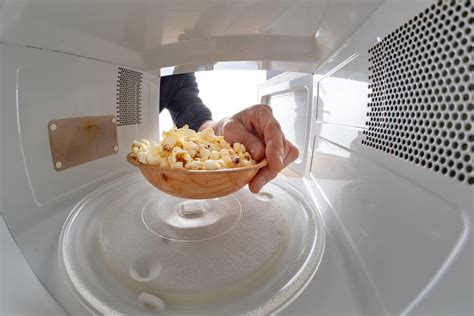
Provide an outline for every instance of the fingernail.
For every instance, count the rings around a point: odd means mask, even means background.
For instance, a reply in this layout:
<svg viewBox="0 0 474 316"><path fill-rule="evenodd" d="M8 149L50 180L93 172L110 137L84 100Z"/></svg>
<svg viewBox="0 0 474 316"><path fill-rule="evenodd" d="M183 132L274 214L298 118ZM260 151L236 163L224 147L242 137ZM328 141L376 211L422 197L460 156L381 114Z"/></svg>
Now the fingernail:
<svg viewBox="0 0 474 316"><path fill-rule="evenodd" d="M278 158L280 163L283 168L283 158L281 154L278 156Z"/></svg>

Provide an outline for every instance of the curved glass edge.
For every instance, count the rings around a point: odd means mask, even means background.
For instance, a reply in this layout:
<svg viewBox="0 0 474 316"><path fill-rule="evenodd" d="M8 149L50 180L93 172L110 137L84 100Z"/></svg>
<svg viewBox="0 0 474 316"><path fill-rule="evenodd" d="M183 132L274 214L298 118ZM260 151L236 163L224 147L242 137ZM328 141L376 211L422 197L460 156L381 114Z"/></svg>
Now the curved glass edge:
<svg viewBox="0 0 474 316"><path fill-rule="evenodd" d="M255 311L247 313L248 315L255 314L278 314L298 298L301 293L305 290L314 277L319 267L323 257L325 248L325 228L323 219L316 206L308 196L303 192L297 189L292 185L281 178L276 178L274 182L280 182L283 184L284 188L299 196L306 203L311 207L308 208L315 211L313 213L315 222L316 234L310 251L311 255L294 277L299 280L295 281L301 283L290 285L296 289L294 291L289 290L283 293L276 303L272 300L265 302L262 307ZM280 185L276 184L277 186L281 187Z"/></svg>
<svg viewBox="0 0 474 316"><path fill-rule="evenodd" d="M119 187L140 181L140 177L131 182L126 180L136 177L137 173L131 175L129 174L118 178L104 185L97 188L88 194L76 204L67 217L62 227L59 239L58 255L59 265L61 272L65 278L65 282L68 288L79 303L94 315L101 314L116 314L119 312L109 308L102 309L96 304L91 304L77 289L77 287L88 288L79 281L74 282L73 279L78 281L78 278L71 275L67 267L66 258L67 258L64 254L64 244L67 239L71 225L71 224L79 214L84 204L89 200L104 191L107 192L116 185ZM105 307L107 304L102 303L101 305Z"/></svg>
<svg viewBox="0 0 474 316"><path fill-rule="evenodd" d="M60 271L64 278L66 285L69 290L80 304L92 314L100 313L101 312L88 302L76 288L74 285L71 277L66 266L65 258L64 253L64 244L66 239L67 239L66 235L68 234L70 225L68 223L72 222L77 215L81 205L88 197L92 196L95 191L85 196L73 209L69 214L66 219L61 230L59 241L58 253L59 267Z"/></svg>
<svg viewBox="0 0 474 316"><path fill-rule="evenodd" d="M313 211L316 231L316 237L309 252L313 253L294 277L300 284L290 286L295 288L295 291L282 289L277 294L279 299L272 299L264 302L260 308L246 313L247 315L276 314L282 311L296 299L305 289L314 277L318 269L323 257L325 248L325 231L322 217L317 208L304 192L298 190L292 185L281 178L277 178L272 181L278 187L289 190L292 195L298 195L309 207ZM110 192L110 188L115 186L119 187L140 181L141 178L134 179L131 183L128 178L132 178L138 174L124 176L101 187L88 194L75 206L66 219L60 233L58 251L59 267L64 276L68 288L77 300L88 310L93 314L114 314L119 312L109 308L102 309L96 304L92 304L77 290L77 286L85 287L81 282L75 283L68 270L66 265L64 253L64 245L71 226L70 223L74 221L85 202L92 198L100 193ZM108 304L99 304L104 308Z"/></svg>

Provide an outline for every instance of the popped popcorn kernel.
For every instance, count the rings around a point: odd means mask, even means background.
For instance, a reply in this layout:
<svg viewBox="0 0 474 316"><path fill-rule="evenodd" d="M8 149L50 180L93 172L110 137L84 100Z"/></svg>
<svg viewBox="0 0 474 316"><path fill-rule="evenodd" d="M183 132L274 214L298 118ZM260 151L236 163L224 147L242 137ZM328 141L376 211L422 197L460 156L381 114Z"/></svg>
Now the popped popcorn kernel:
<svg viewBox="0 0 474 316"><path fill-rule="evenodd" d="M147 163L151 165L160 165L161 161L161 157L156 155L151 154L153 153L148 153L147 158Z"/></svg>
<svg viewBox="0 0 474 316"><path fill-rule="evenodd" d="M256 163L248 152L243 144L238 143L230 144L224 140L223 136L216 136L210 127L200 132L195 132L186 125L179 129L174 126L171 130L163 132L163 140L159 142L144 139L140 141L134 141L131 145L131 155L137 159L140 163L158 166L162 168L197 170L215 170L227 168L235 168L249 166Z"/></svg>
<svg viewBox="0 0 474 316"><path fill-rule="evenodd" d="M193 170L203 170L205 166L203 162L195 160L196 161L192 161L189 165L189 168Z"/></svg>
<svg viewBox="0 0 474 316"><path fill-rule="evenodd" d="M147 153L145 152L139 152L137 156L139 162L145 164L147 163Z"/></svg>
<svg viewBox="0 0 474 316"><path fill-rule="evenodd" d="M215 160L221 159L220 158L220 153L214 150L211 152L210 159Z"/></svg>
<svg viewBox="0 0 474 316"><path fill-rule="evenodd" d="M214 170L221 169L223 168L223 164L222 164L217 160L209 160L205 161L205 166L206 170Z"/></svg>

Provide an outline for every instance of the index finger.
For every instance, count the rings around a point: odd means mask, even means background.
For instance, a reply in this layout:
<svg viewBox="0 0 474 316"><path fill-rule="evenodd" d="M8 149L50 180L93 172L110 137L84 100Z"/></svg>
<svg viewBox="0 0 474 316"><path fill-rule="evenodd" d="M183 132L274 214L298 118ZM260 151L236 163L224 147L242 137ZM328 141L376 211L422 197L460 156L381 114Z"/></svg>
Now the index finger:
<svg viewBox="0 0 474 316"><path fill-rule="evenodd" d="M276 126L271 123L264 128L264 132L265 150L268 163L271 170L278 172L283 169L283 160L285 155L284 150L285 150L284 143L284 136L279 126Z"/></svg>
<svg viewBox="0 0 474 316"><path fill-rule="evenodd" d="M247 129L252 129L264 140L266 157L269 164L270 169L277 172L281 171L283 168L283 160L285 156L285 149L284 144L285 138L280 125L273 115L271 108L267 105L257 105L249 109L248 115L241 116L242 122Z"/></svg>

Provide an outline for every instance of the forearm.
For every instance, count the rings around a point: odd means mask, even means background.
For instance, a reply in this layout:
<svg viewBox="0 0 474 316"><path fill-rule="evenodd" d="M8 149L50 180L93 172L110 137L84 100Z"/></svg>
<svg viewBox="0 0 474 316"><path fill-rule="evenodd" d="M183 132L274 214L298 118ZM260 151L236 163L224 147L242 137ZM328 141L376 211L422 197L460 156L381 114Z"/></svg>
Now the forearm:
<svg viewBox="0 0 474 316"><path fill-rule="evenodd" d="M212 120L212 115L210 111L203 103L199 96L199 92L195 78L193 74L184 74L182 75L177 75L172 78L173 82L170 82L171 87L169 92L172 96L171 100L165 106L169 111L176 126L181 127L187 123L191 129L197 130L205 123Z"/></svg>

